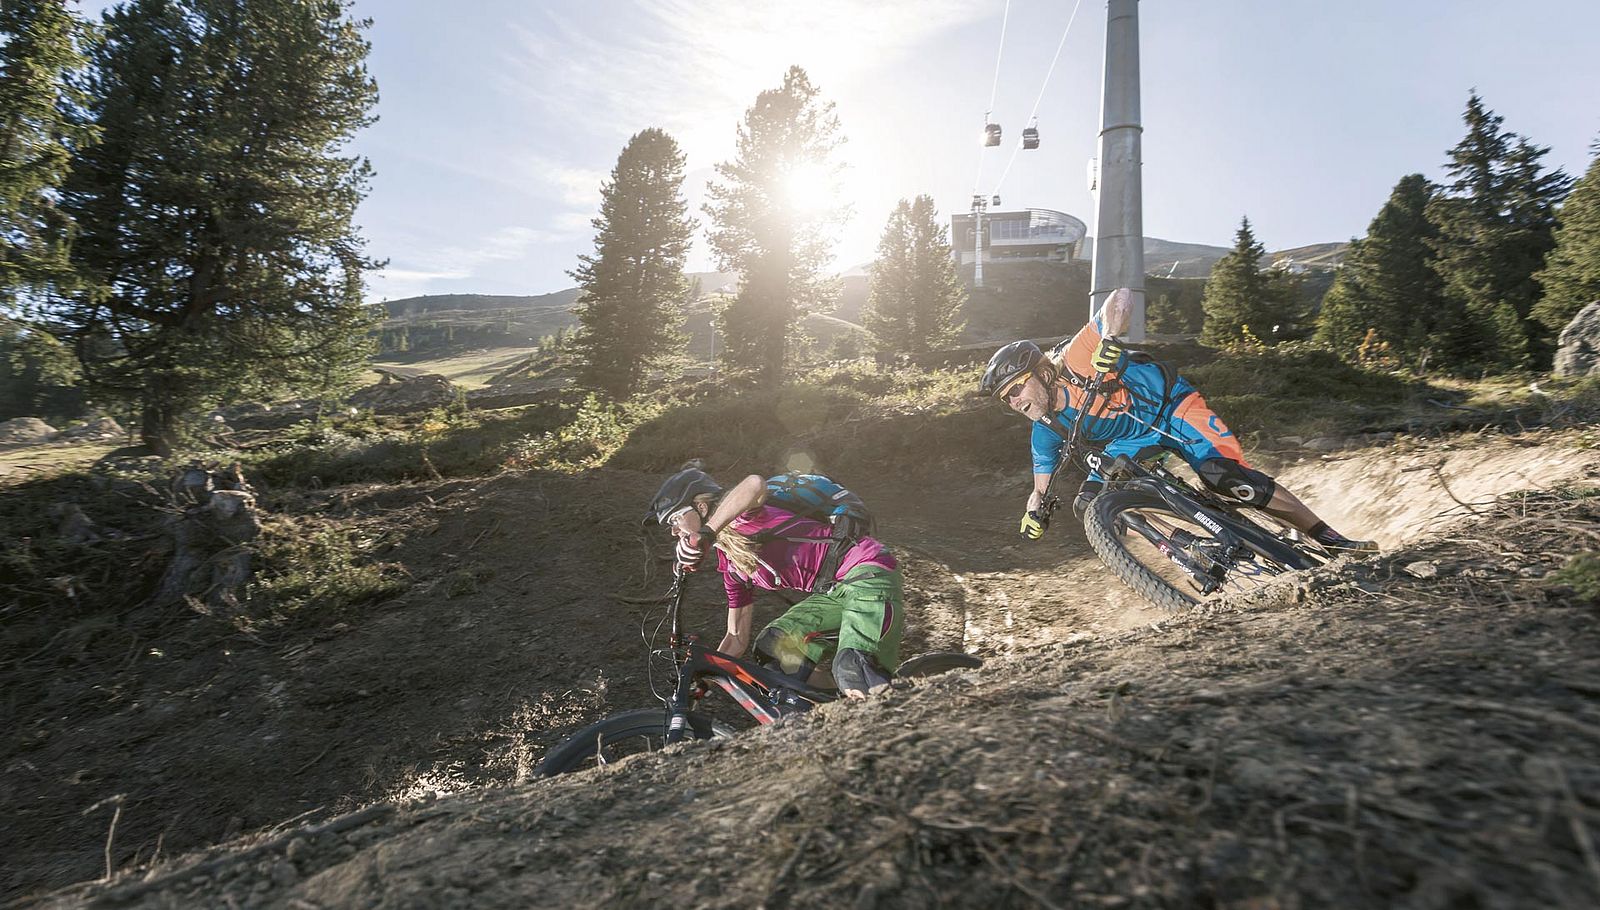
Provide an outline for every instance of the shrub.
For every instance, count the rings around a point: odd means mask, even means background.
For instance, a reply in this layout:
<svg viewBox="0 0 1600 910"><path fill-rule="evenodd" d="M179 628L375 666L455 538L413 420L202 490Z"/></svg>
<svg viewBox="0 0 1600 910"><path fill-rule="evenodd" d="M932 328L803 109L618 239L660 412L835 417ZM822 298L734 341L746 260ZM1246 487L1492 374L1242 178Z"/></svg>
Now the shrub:
<svg viewBox="0 0 1600 910"><path fill-rule="evenodd" d="M410 587L399 564L367 562L364 551L373 544L344 529L324 528L306 534L292 522L274 522L266 528L260 544L256 579L247 588L246 599L249 615L261 617L258 622L274 625L290 621L324 621L356 605L396 595Z"/></svg>
<svg viewBox="0 0 1600 910"><path fill-rule="evenodd" d="M1571 557L1563 567L1549 576L1549 582L1553 585L1560 585L1572 588L1579 599L1600 604L1600 552L1584 552Z"/></svg>

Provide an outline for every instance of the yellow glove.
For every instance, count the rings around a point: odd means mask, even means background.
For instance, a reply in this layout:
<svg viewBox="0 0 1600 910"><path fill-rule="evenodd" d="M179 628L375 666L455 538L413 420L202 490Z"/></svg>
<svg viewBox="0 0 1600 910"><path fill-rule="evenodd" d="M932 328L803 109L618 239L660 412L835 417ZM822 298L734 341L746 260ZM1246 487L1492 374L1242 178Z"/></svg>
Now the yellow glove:
<svg viewBox="0 0 1600 910"><path fill-rule="evenodd" d="M1048 518L1038 511L1027 511L1020 521L1019 533L1025 538L1031 540L1036 540L1041 538L1048 523Z"/></svg>
<svg viewBox="0 0 1600 910"><path fill-rule="evenodd" d="M1091 359L1091 364L1097 372L1109 372L1115 369L1126 352L1125 348L1112 337L1103 338Z"/></svg>

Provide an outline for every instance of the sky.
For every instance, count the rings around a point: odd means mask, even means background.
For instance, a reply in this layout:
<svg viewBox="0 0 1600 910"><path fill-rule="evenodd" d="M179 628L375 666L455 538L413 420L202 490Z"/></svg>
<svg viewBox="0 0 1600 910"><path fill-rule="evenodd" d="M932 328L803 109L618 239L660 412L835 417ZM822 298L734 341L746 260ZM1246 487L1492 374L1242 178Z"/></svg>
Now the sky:
<svg viewBox="0 0 1600 910"><path fill-rule="evenodd" d="M1106 5L1098 0L354 0L354 15L372 19L370 69L380 88L379 120L353 143L377 172L357 218L372 255L388 264L367 279L372 301L439 293L538 294L569 287L577 255L591 251L601 185L630 136L650 126L667 130L687 155L685 195L697 217L714 164L732 158L737 125L760 91L778 86L788 65L802 65L840 117L848 219L837 240L835 265L842 271L871 261L884 221L899 199L929 193L944 217L966 210L974 191L1002 195L1002 209L1042 206L1096 221L1085 174L1097 141ZM1229 245L1243 215L1269 250L1360 237L1401 176L1418 172L1440 180L1447 152L1465 133L1460 116L1474 88L1511 130L1551 149L1544 161L1577 176L1587 168L1600 127L1600 3L1593 0L1344 0L1141 0L1140 21L1145 235L1174 241ZM982 151L977 136L988 110L1005 131L1003 146ZM1041 149L1013 152L1031 113L1037 115ZM701 230L688 260L691 271L715 268ZM85 0L90 13L111 4Z"/></svg>

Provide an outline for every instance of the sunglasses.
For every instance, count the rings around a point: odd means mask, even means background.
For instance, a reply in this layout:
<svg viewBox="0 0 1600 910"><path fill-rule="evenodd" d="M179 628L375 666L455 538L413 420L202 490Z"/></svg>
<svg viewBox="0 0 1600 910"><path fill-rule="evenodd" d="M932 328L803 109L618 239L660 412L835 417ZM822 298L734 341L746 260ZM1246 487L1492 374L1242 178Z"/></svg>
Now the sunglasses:
<svg viewBox="0 0 1600 910"><path fill-rule="evenodd" d="M1025 374L1015 381L1001 393L1001 400L1009 405L1015 397L1019 396L1029 377Z"/></svg>

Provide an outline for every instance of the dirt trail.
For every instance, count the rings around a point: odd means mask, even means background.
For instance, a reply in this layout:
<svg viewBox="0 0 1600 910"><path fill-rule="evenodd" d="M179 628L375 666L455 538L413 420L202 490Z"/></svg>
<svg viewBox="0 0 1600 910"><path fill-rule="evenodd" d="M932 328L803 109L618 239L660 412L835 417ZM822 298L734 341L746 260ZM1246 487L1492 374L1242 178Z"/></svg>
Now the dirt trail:
<svg viewBox="0 0 1600 910"><path fill-rule="evenodd" d="M651 702L639 629L663 580L635 520L657 477L608 469L580 478L528 475L410 487L358 487L318 493L326 508L409 530L392 553L419 581L413 591L338 630L288 642L235 641L225 652L137 658L85 702L82 678L39 694L4 751L5 891L17 895L98 875L107 819L81 810L115 792L128 793L115 860L122 869L148 862L157 843L167 857L255 832L311 826L361 804L399 799L407 808L381 824L320 836L144 891L149 906L392 906L568 906L586 904L782 905L803 895L925 907L914 884L942 864L980 878L1021 906L1030 888L1053 888L1014 839L1054 845L1059 863L1095 856L1108 873L1134 861L1149 898L1190 899L1209 862L1234 877L1275 849L1276 875L1293 878L1295 863L1349 862L1348 846L1309 856L1251 839L1274 824L1321 836L1341 823L1318 806L1342 799L1316 771L1251 768L1230 736L1292 737L1296 716L1332 718L1297 747L1309 755L1337 745L1353 768L1382 759L1428 764L1396 727L1381 744L1345 742L1366 723L1352 691L1303 686L1296 674L1346 676L1376 684L1445 658L1387 643L1427 614L1382 610L1371 592L1272 601L1229 618L1166 615L1144 606L1092 558L1079 528L1064 518L1036 545L1014 534L1027 478L985 473L930 497L927 484L858 488L878 509L889 543L907 556L908 594L918 622L907 651L964 647L992 659L984 673L917 687L878 706L830 708L803 728L765 731L676 759L635 763L603 779L530 785L526 775L542 751L588 720ZM1600 476L1600 453L1542 437L1403 446L1278 467L1279 478L1345 527L1392 544L1437 531L1437 516L1489 495ZM1495 610L1449 616L1465 624L1449 653L1488 666L1600 686L1566 616ZM1584 801L1600 783L1582 729L1549 740ZM1270 695L1225 698L1244 712L1214 717L1204 691L1250 689L1276 679L1297 709L1284 716ZM1412 817L1380 814L1357 858L1433 809L1387 791ZM1444 724L1488 750L1502 733L1431 714L1415 734L1424 745ZM1154 833L1090 849L1085 840L1109 814ZM706 831L710 850L690 864L671 849L688 829ZM713 635L722 615L713 592L699 599L691 624ZM1312 802L1277 821L1246 804L1289 806L1306 786ZM1188 701L1180 710L1139 702L1153 688ZM1192 762L1140 761L1179 742ZM1172 787L1185 818L1149 801ZM1462 681L1441 664L1438 692L1458 691ZM977 894L937 891L951 906L972 906ZM1527 677L1529 710L1543 710L1538 679ZM762 783L787 766L794 778L778 792ZM1396 574L1388 556L1362 571ZM1207 747L1229 757L1224 778ZM764 601L758 622L783 606ZM54 903L78 906L93 890Z"/></svg>
<svg viewBox="0 0 1600 910"><path fill-rule="evenodd" d="M1533 433L1517 436L1465 435L1441 442L1411 443L1304 460L1280 469L1277 476L1336 525L1352 534L1369 535L1386 547L1398 546L1429 535L1500 496L1513 492L1545 490L1600 474L1600 449L1580 447L1569 433Z"/></svg>

